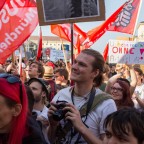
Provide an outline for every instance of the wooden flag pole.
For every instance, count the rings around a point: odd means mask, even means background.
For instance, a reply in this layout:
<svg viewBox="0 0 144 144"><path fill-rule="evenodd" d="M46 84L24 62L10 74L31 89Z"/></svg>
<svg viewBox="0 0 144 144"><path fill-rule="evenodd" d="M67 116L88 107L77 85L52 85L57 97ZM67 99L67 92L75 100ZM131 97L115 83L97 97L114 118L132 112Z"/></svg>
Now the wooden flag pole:
<svg viewBox="0 0 144 144"><path fill-rule="evenodd" d="M67 58L65 52L63 42L62 38L61 40L62 44L62 48L64 56L64 60L66 65L66 69L68 70L67 62Z"/></svg>

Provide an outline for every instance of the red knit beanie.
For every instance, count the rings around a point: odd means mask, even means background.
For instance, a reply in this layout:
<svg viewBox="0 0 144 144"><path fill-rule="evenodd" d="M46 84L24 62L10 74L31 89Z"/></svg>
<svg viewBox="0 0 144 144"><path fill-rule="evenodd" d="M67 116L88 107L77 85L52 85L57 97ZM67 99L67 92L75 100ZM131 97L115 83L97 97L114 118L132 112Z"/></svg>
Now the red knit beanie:
<svg viewBox="0 0 144 144"><path fill-rule="evenodd" d="M16 102L16 103L20 103L22 105L22 109L20 114L16 117L13 118L12 124L12 128L10 132L9 142L7 143L12 144L21 144L22 142L22 137L23 137L26 124L27 113L28 109L28 104L26 91L23 83L18 82L14 83L9 83L6 78L0 78L0 93L3 97L8 98ZM20 97L20 94L20 84L22 87L22 93Z"/></svg>

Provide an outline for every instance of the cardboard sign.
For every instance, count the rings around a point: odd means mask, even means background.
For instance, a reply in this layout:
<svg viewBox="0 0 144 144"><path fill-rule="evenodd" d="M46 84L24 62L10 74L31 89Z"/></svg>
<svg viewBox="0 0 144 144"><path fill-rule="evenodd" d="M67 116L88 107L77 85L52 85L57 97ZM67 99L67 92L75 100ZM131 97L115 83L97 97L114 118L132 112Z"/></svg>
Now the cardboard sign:
<svg viewBox="0 0 144 144"><path fill-rule="evenodd" d="M144 64L144 42L138 42L130 41L114 40L110 40L109 43L109 63L119 63L136 64Z"/></svg>
<svg viewBox="0 0 144 144"><path fill-rule="evenodd" d="M55 50L51 49L50 52L50 60L55 62L59 60L59 59L63 59L64 61L64 55L62 50ZM71 58L69 56L69 52L67 51L65 51L65 52L67 59Z"/></svg>
<svg viewBox="0 0 144 144"><path fill-rule="evenodd" d="M105 20L105 5L104 0L37 0L37 6L38 10L39 20L40 25L56 24L65 23L72 23L88 21L96 21Z"/></svg>

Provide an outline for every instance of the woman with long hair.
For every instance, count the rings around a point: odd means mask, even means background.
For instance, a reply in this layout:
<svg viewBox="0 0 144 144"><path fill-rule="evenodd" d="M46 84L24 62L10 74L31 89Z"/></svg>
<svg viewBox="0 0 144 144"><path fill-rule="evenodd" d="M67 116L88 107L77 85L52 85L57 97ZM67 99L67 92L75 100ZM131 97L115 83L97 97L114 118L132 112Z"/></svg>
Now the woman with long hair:
<svg viewBox="0 0 144 144"><path fill-rule="evenodd" d="M0 144L28 144L32 143L43 144L42 137L38 129L34 128L32 123L30 127L29 125L29 121L30 123L28 112L28 103L27 96L24 84L22 83L18 77L10 74L5 73L1 73L3 74L0 74Z"/></svg>
<svg viewBox="0 0 144 144"><path fill-rule="evenodd" d="M129 82L127 82L122 79L118 79L113 85L111 88L111 94L116 104L118 109L125 107L134 107L134 104L131 98L130 91L130 85L127 83Z"/></svg>

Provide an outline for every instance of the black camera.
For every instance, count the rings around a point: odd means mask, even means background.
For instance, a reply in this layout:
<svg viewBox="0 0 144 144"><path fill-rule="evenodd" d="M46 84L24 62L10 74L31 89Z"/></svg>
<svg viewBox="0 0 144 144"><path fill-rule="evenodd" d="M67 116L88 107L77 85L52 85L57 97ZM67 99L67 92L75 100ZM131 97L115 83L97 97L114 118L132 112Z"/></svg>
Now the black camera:
<svg viewBox="0 0 144 144"><path fill-rule="evenodd" d="M62 109L66 106L66 103L68 102L64 101L57 101L57 104L54 106L57 108L57 112L56 110L54 114L53 113L53 118L55 121L59 121L63 119L65 116L65 115L68 111Z"/></svg>

